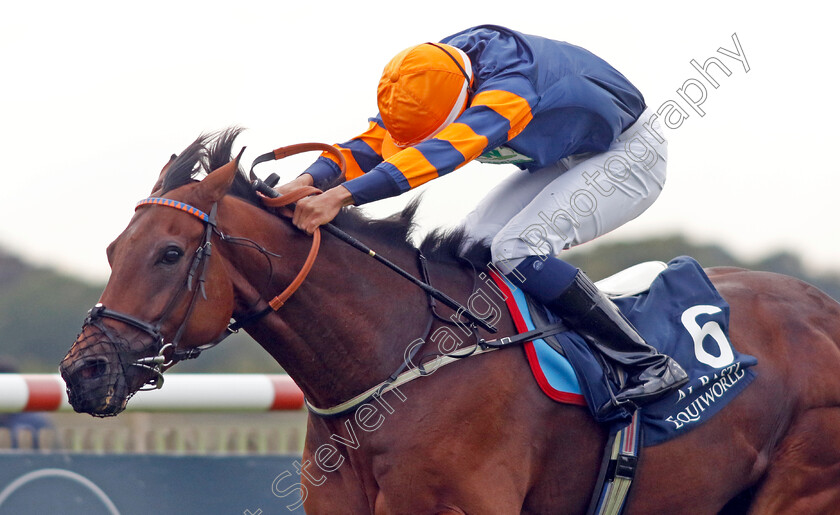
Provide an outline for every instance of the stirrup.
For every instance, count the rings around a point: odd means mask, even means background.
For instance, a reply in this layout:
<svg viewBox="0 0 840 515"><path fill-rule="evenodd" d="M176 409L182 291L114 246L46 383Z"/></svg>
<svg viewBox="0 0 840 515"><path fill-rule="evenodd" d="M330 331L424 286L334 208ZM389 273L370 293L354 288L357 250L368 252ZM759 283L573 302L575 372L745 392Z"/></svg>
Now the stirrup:
<svg viewBox="0 0 840 515"><path fill-rule="evenodd" d="M597 414L599 418L615 410L623 409L631 415L633 412L658 401L669 395L689 382L689 378L686 376L677 380L666 388L651 392L646 395L639 395L621 399L618 398L626 391L620 391L616 395L610 389L610 400L597 409Z"/></svg>
<svg viewBox="0 0 840 515"><path fill-rule="evenodd" d="M609 387L608 390L611 398L599 407L597 409L595 415L597 420L607 420L613 418L615 413L618 412L623 411L626 417L631 417L641 407L631 399L619 400Z"/></svg>

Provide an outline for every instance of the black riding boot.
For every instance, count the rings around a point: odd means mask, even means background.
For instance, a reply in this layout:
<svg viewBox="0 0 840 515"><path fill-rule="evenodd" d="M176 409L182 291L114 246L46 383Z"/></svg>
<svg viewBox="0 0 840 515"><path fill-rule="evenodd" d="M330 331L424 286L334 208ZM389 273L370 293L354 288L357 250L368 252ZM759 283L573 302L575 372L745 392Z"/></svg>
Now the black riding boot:
<svg viewBox="0 0 840 515"><path fill-rule="evenodd" d="M687 374L677 362L648 345L613 302L596 287L582 271L578 271L572 284L547 306L582 336L593 350L605 357L608 365L623 370L627 379L613 402L609 402L600 408L598 412L606 414L617 406L628 403L638 407L651 403L685 384L688 380Z"/></svg>

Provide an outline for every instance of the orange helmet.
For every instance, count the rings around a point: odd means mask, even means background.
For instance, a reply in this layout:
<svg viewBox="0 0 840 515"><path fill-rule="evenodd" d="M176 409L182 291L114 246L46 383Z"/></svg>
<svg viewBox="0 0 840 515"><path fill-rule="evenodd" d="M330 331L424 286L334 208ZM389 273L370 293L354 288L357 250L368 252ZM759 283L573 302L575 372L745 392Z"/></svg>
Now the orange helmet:
<svg viewBox="0 0 840 515"><path fill-rule="evenodd" d="M445 44L426 43L405 49L395 56L385 68L378 86L378 106L380 115L388 132L382 147L386 158L401 148L415 145L432 137L456 119L466 109L472 77L471 63L467 55L458 48Z"/></svg>

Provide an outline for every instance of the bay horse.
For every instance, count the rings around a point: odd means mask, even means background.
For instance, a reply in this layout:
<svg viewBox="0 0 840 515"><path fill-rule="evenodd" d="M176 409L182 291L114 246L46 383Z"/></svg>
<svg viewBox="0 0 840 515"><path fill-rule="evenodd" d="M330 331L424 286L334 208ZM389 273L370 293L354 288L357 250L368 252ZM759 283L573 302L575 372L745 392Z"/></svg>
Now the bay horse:
<svg viewBox="0 0 840 515"><path fill-rule="evenodd" d="M159 371L222 337L232 317L291 375L313 407L335 406L382 382L405 361L409 345L447 323L446 308L436 307L444 316L433 317L426 293L333 236L325 234L319 255L303 285L277 311L266 309L268 300L292 282L308 257L313 239L263 205L230 153L237 130L202 137L165 166L152 192L175 205L143 204L106 252L112 271L105 290L60 366L74 409L100 416L118 414L135 391L159 379ZM522 351L513 347L459 361L407 384L351 413L333 417L309 416L300 474L277 484L275 494L300 491L307 513L439 514L585 513L597 478L606 432L583 407L553 402L542 393L532 377ZM840 504L840 305L814 287L791 277L732 268L712 268L707 273L731 308L730 337L738 351L757 357L757 379L715 417L687 434L644 450L625 513L711 514L718 513L839 513ZM416 249L409 241L414 205L384 221L368 219L346 208L335 224L380 251L400 267L421 274ZM478 270L456 259L457 236L432 233L421 246L429 260L429 280L463 302L479 283ZM499 335L515 335L513 320L501 312L496 323ZM201 181L194 178L198 167L210 172Z"/></svg>

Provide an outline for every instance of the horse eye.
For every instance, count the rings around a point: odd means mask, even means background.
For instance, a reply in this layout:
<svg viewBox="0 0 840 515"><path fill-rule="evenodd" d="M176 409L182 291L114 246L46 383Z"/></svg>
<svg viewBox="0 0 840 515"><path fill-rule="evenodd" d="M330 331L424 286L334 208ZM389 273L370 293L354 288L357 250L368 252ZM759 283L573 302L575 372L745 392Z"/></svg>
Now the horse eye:
<svg viewBox="0 0 840 515"><path fill-rule="evenodd" d="M179 248L172 246L166 248L160 260L161 263L170 265L178 262L183 255L183 251Z"/></svg>

